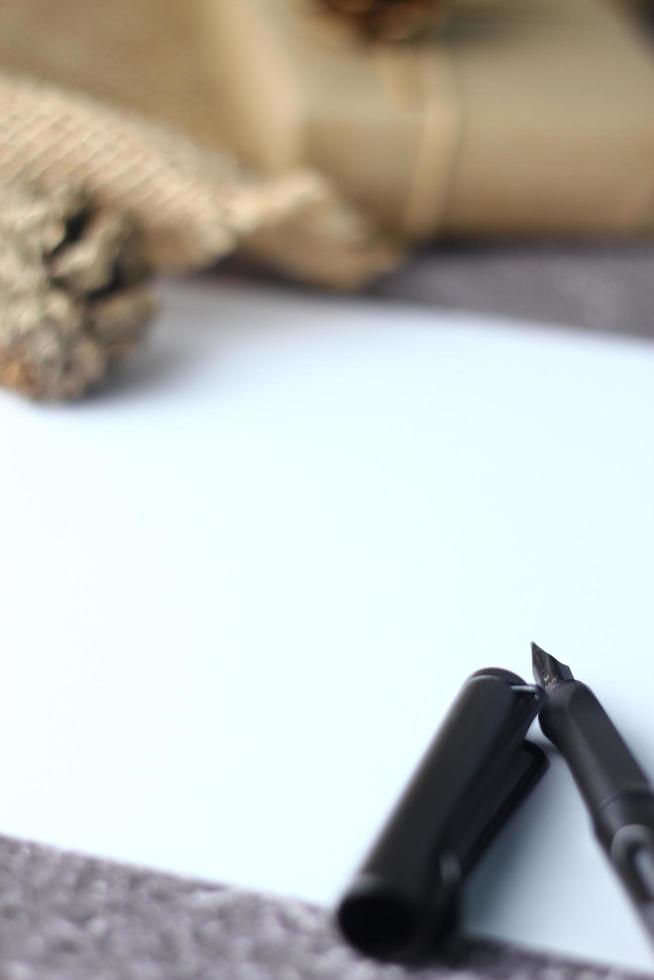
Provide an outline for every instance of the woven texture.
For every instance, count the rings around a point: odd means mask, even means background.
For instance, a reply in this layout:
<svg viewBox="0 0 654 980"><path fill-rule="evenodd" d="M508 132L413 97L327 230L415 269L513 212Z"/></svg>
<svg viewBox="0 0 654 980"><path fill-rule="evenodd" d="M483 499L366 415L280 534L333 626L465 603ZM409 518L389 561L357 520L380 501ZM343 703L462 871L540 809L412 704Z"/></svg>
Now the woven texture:
<svg viewBox="0 0 654 980"><path fill-rule="evenodd" d="M141 339L156 307L144 281L147 272L142 262L139 235L134 223L126 215L93 206L85 195L60 184L47 193L20 183L0 186L3 206L0 210L0 382L27 395L53 399L76 396L103 379L112 366L131 353Z"/></svg>
<svg viewBox="0 0 654 980"><path fill-rule="evenodd" d="M0 224L3 237L0 282L0 382L34 398L73 398L100 384L114 364L134 349L152 315L152 305L144 290L125 292L148 273L195 271L238 250L290 276L333 288L355 288L399 263L402 251L316 172L297 170L266 177L247 170L221 144L221 94L208 58L199 57L204 39L199 5L181 5L174 0L117 0L90 13L84 0L4 0L0 7L0 211L24 216L38 197L39 224L59 229L69 218L60 214L60 202L82 199L97 218L85 226L85 247L77 246L75 262L116 271L115 248L121 252L119 281L80 288L80 281L62 280L60 255L53 265L52 248L31 220ZM111 292L112 306L104 298L102 326L99 322L98 290ZM130 249L124 248L124 230L130 227Z"/></svg>
<svg viewBox="0 0 654 980"><path fill-rule="evenodd" d="M128 212L137 219L142 231L144 258L157 271L187 270L207 265L235 249L237 244L251 240L256 251L266 253L267 246L256 239L259 233L279 228L279 238L269 246L276 265L291 270L299 265L303 274L336 285L352 284L392 264L394 254L357 213L348 209L318 176L299 171L276 179L258 179L243 172L229 155L203 149L180 135L144 118L106 107L80 94L65 93L49 85L6 74L0 76L0 176L6 181L31 180L47 190L62 183L82 187L102 206ZM291 222L297 235L304 229L316 248L308 257L299 260L294 252L287 258L284 247L286 222Z"/></svg>
<svg viewBox="0 0 654 980"><path fill-rule="evenodd" d="M202 0L117 0L90 10L86 0L4 0L0 5L0 212L20 210L25 195L53 201L83 197L98 221L85 225L86 247L75 249L77 263L121 269L120 282L81 288L79 278L63 283L52 254L37 241L29 223L5 233L0 284L0 381L36 398L74 398L102 382L110 368L135 347L152 313L144 288L144 272L189 271L208 266L234 251L249 255L263 265L305 281L336 288L357 288L401 264L403 249L381 232L374 221L342 198L329 181L315 171L289 171L269 177L248 171L225 150L227 108L241 121L237 92L227 86L209 37L217 28L210 15L215 6ZM447 7L463 8L469 0L292 0L357 25L364 33L399 38L436 22ZM100 328L96 324L98 289L112 292L112 326ZM139 247L124 248L122 227L138 231ZM280 109L272 98L270 107L262 106L262 126L267 112ZM126 285L139 280L139 292L125 293ZM51 223L59 221L55 204Z"/></svg>
<svg viewBox="0 0 654 980"><path fill-rule="evenodd" d="M318 175L297 171L278 178L259 179L247 174L226 154L200 147L181 135L151 121L106 107L82 95L69 95L47 84L0 73L0 199L2 251L0 258L0 382L36 398L75 398L101 382L113 364L133 349L151 315L152 305L142 290L116 296L116 288L142 280L146 271L185 271L208 265L239 248L285 272L328 286L355 287L372 275L396 264L400 253L362 216L346 205ZM94 244L76 248L76 277L64 272L62 255L53 263L52 250L61 247L72 201L83 199L97 217L85 227ZM119 282L112 287L113 307L104 302L102 325L96 295L91 308L87 296L107 288L117 267L115 251L121 251ZM87 261L87 284L80 280L80 263Z"/></svg>
<svg viewBox="0 0 654 980"><path fill-rule="evenodd" d="M0 980L456 980L636 980L636 975L533 955L493 943L467 942L446 963L410 972L398 966L383 966L359 958L340 941L326 911L297 902L187 880L90 859L0 838Z"/></svg>

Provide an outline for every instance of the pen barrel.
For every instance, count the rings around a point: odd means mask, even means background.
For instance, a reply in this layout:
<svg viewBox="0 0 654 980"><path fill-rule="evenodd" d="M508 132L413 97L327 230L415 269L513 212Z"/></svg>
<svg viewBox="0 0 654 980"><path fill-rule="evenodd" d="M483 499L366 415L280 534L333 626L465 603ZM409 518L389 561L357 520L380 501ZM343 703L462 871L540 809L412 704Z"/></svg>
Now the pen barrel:
<svg viewBox="0 0 654 980"><path fill-rule="evenodd" d="M596 836L635 902L642 907L654 903L654 791L650 782L592 691L580 681L566 681L551 690L540 714L540 722L544 733L562 753L589 810Z"/></svg>
<svg viewBox="0 0 654 980"><path fill-rule="evenodd" d="M620 794L612 799L594 815L594 827L597 837L610 855L618 853L615 842L619 836L627 837L626 828L632 828L629 832L629 838L634 839L637 835L642 842L646 839L654 846L654 794L651 787ZM639 828L638 836L633 828Z"/></svg>
<svg viewBox="0 0 654 980"><path fill-rule="evenodd" d="M451 930L455 919L459 885L463 870L479 855L478 841L483 835L474 826L504 764L509 770L541 702L537 691L508 671L492 670L468 678L373 847L338 906L338 922L347 939L361 951L382 959L412 959L420 956ZM530 774L543 769L534 756L528 767Z"/></svg>
<svg viewBox="0 0 654 980"><path fill-rule="evenodd" d="M599 812L619 795L641 794L652 791L648 779L594 694L586 685L577 681L566 681L551 689L539 717L542 730L563 755L594 820L604 824Z"/></svg>
<svg viewBox="0 0 654 980"><path fill-rule="evenodd" d="M595 816L595 831L598 838L632 898L639 905L647 905L654 909L654 793L650 789L620 794L604 806Z"/></svg>

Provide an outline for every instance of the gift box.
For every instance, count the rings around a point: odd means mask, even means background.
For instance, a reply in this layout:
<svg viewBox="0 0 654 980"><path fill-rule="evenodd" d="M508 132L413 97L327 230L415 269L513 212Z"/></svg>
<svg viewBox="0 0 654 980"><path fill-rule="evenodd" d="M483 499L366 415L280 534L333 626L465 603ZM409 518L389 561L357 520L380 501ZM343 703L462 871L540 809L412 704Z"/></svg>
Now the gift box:
<svg viewBox="0 0 654 980"><path fill-rule="evenodd" d="M326 174L346 197L380 221L385 228L410 240L446 235L556 235L645 234L654 226L654 52L632 8L619 0L469 0L452 3L447 21L431 34L401 44L362 39L322 13L308 0L205 0L198 4L205 58L213 67L221 129L227 144L258 169L273 173L305 164Z"/></svg>

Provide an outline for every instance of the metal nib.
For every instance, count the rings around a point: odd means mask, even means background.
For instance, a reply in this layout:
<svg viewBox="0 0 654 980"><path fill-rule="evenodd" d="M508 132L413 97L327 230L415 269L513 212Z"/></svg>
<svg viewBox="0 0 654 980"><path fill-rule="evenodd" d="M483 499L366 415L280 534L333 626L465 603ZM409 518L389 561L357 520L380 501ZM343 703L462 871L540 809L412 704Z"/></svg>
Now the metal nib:
<svg viewBox="0 0 654 980"><path fill-rule="evenodd" d="M546 689L550 688L565 681L574 680L573 674L569 667L559 661L551 655L547 653L534 643L531 644L532 656L533 672L536 682Z"/></svg>

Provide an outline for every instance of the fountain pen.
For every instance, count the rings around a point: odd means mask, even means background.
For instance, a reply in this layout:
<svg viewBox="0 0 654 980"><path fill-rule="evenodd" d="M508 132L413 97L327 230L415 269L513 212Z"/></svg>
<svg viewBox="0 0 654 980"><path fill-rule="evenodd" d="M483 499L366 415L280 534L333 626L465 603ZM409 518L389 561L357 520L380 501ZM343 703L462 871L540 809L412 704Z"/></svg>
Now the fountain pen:
<svg viewBox="0 0 654 980"><path fill-rule="evenodd" d="M587 686L574 678L571 669L532 643L533 670L536 682L543 687L546 696L539 718L542 730L564 757L590 813L596 836L636 907L652 940L654 940L654 789L595 695Z"/></svg>

